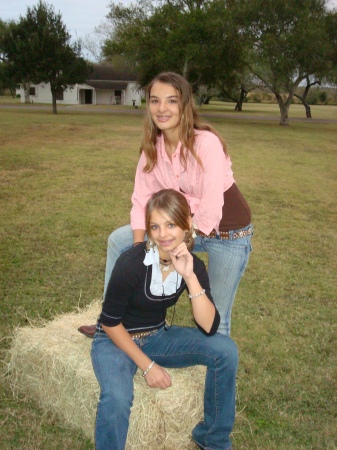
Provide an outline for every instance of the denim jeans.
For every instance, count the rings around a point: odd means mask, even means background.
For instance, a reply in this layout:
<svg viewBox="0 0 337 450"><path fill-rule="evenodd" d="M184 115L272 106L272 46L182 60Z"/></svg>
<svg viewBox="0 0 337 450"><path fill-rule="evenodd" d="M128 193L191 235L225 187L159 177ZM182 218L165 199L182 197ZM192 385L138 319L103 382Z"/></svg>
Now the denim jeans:
<svg viewBox="0 0 337 450"><path fill-rule="evenodd" d="M243 238L224 240L226 239L208 238L197 236L195 239L194 252L208 252L208 272L212 296L221 318L218 332L230 336L231 320L231 312L238 286L248 263L251 247L250 241L252 234ZM116 230L109 236L108 243L104 293L110 278L111 273L116 261L120 254L131 247L133 243L133 235L129 224ZM245 230L253 226L250 225L242 229ZM235 231L231 231L231 237Z"/></svg>
<svg viewBox="0 0 337 450"><path fill-rule="evenodd" d="M204 396L204 420L195 426L192 432L193 439L203 448L211 450L224 450L231 447L230 434L234 426L235 414L235 391L238 356L236 344L228 337L218 333L210 337L203 334L200 330L193 328L172 326L167 332L164 328L153 334L135 341L144 353L161 366L167 368L180 368L198 365L203 365L207 367ZM123 351L118 348L104 332L97 332L92 343L91 355L93 367L101 389L96 418L95 441L97 450L124 450L126 442L129 423L130 410L133 400L133 378L138 367Z"/></svg>

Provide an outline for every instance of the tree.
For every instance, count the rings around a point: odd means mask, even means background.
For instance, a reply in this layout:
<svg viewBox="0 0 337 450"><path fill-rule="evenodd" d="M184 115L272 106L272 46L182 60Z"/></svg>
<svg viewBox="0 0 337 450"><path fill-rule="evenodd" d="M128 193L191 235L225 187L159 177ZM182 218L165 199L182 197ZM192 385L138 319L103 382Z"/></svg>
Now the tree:
<svg viewBox="0 0 337 450"><path fill-rule="evenodd" d="M136 5L132 4L127 7L111 4L108 18L114 27L111 35L105 42L103 51L106 58L110 58L115 55L122 55L127 56L137 63L140 84L144 85L155 75L161 71L169 70L181 73L189 80L195 91L201 86L211 89L215 87L220 76L224 80L233 70L239 70L241 42L239 33L231 25L230 11L226 4L230 1L182 0L164 0L155 5L151 2L141 1Z"/></svg>
<svg viewBox="0 0 337 450"><path fill-rule="evenodd" d="M1 62L0 65L0 96L1 94L2 96L5 91L9 91L10 95L14 98L16 94L17 83L16 82L11 75L11 72L7 63L5 62Z"/></svg>
<svg viewBox="0 0 337 450"><path fill-rule="evenodd" d="M326 0L273 0L241 0L237 16L237 21L247 39L250 49L246 62L250 70L276 97L280 110L280 125L289 125L289 119L288 112L297 88L303 80L312 75L318 76L328 73L331 68L331 40L325 23L329 14Z"/></svg>
<svg viewBox="0 0 337 450"><path fill-rule="evenodd" d="M302 103L305 108L307 118L312 118L311 112L311 108L308 102L307 101L308 94L311 87L318 84L319 85L321 84L321 80L316 79L309 76L307 76L306 79L306 84L302 94L294 92L294 96L301 100Z"/></svg>
<svg viewBox="0 0 337 450"><path fill-rule="evenodd" d="M16 92L17 83L11 72L10 67L7 61L6 61L3 49L1 46L1 39L4 34L7 33L12 25L12 22L5 22L0 19L0 94L6 90L10 92L11 96L14 97Z"/></svg>
<svg viewBox="0 0 337 450"><path fill-rule="evenodd" d="M326 27L329 38L329 64L330 70L324 74L325 81L331 84L337 85L337 7L332 11L330 11L326 19Z"/></svg>
<svg viewBox="0 0 337 450"><path fill-rule="evenodd" d="M257 88L261 88L261 83L247 70L242 69L240 72L232 72L231 75L226 77L224 84L221 79L218 84L220 96L235 102L235 111L242 112L243 107L243 103L247 97L248 93Z"/></svg>
<svg viewBox="0 0 337 450"><path fill-rule="evenodd" d="M7 30L9 25L7 23L0 19L0 61L2 62L4 59L4 55L3 50L1 44L1 39Z"/></svg>
<svg viewBox="0 0 337 450"><path fill-rule="evenodd" d="M1 40L1 47L17 81L23 83L32 83L49 82L52 95L52 112L57 114L56 99L58 93L62 92L70 86L84 81L90 70L90 66L81 55L81 47L80 42L70 43L71 37L62 21L61 13L55 13L53 7L41 1L37 5L27 9L26 17L20 17L19 22L11 27L8 33L4 34Z"/></svg>
<svg viewBox="0 0 337 450"><path fill-rule="evenodd" d="M102 21L99 26L95 27L93 34L88 34L81 40L82 44L82 48L86 49L90 53L94 60L100 63L104 63L104 57L102 51L104 44L105 40L109 38L113 32L111 24L105 21Z"/></svg>
<svg viewBox="0 0 337 450"><path fill-rule="evenodd" d="M307 76L305 80L306 84L302 95L297 92L293 95L300 99L306 111L306 118L312 118L310 105L307 100L310 88L315 85L320 85L325 84L329 85L333 84L337 84L337 10L331 11L327 14L325 24L328 36L328 45L327 64L323 71L318 72L311 76Z"/></svg>

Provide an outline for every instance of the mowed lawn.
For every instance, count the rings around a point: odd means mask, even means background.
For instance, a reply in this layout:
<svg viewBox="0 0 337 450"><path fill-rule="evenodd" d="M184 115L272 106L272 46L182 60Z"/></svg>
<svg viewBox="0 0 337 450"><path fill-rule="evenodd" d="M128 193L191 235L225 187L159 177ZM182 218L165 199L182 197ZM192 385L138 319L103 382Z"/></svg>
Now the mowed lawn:
<svg viewBox="0 0 337 450"><path fill-rule="evenodd" d="M291 116L300 117L304 110L294 104L290 110L290 127L280 127L275 120L261 120L261 115L276 116L278 112L276 105L247 105L250 118L218 117L222 105L202 109L208 114L217 113L217 117L207 117L227 141L237 183L252 207L255 232L250 263L238 291L233 311L232 334L240 350L240 364L237 382L237 419L233 436L235 449L288 450L337 448L336 404L337 380L336 248L337 206L337 123L322 123L306 121L291 121ZM0 107L1 282L1 357L3 361L16 327L51 319L58 314L75 310L102 296L107 237L113 229L128 222L131 196L142 128L142 115L80 111L64 108L57 115L32 107L17 109ZM43 412L28 394L13 399L8 380L4 378L0 389L0 449L48 450L53 449L89 450L95 448L79 431L70 430L57 417ZM192 325L189 303L183 299L177 309L175 322ZM337 119L337 106L313 107L313 118ZM223 111L233 112L224 104Z"/></svg>

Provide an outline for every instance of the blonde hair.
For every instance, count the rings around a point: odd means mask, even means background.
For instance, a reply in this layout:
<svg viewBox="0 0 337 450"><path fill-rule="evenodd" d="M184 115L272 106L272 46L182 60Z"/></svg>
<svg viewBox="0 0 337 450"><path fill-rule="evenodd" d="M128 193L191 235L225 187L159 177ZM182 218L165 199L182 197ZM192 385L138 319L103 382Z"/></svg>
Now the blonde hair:
<svg viewBox="0 0 337 450"><path fill-rule="evenodd" d="M214 128L207 124L200 121L199 115L195 104L191 87L187 80L180 75L172 72L163 72L156 76L149 84L146 89L146 93L147 113L145 117L144 129L140 152L144 152L147 158L147 162L143 170L148 173L152 171L157 162L157 157L156 142L158 137L162 131L154 124L149 111L149 105L151 90L154 84L158 82L170 85L176 90L179 95L180 123L179 128L179 139L182 144L180 158L185 170L187 166L187 157L189 153L195 158L202 168L202 162L196 153L194 148L195 140L195 130L209 131L213 133L218 137L222 144L225 155L228 156L225 142L219 135Z"/></svg>

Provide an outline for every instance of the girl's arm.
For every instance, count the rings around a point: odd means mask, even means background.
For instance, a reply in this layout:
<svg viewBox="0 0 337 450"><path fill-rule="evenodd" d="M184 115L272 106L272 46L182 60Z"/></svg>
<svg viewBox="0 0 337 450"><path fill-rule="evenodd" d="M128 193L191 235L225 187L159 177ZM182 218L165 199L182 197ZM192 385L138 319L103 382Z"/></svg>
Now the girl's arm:
<svg viewBox="0 0 337 450"><path fill-rule="evenodd" d="M196 205L194 198L189 199L193 215L193 222L196 228L207 234L211 232L213 228L217 228L222 216L222 209L224 201L224 192L230 188L234 182L233 172L231 166L231 159L225 155L220 141L217 136L210 132L199 134L196 140L196 145L197 153L201 160L203 165L203 169L200 176L200 184L198 188L201 196Z"/></svg>
<svg viewBox="0 0 337 450"><path fill-rule="evenodd" d="M144 373L152 362L140 349L132 339L130 335L121 322L122 318L131 295L134 290L139 284L139 277L142 277L143 261L144 256L142 251L142 256L134 257L135 251L125 251L118 259L112 273L107 289L100 318L103 329L115 345L128 355ZM158 387L164 389L171 385L171 379L165 370L155 363L144 378L150 387Z"/></svg>
<svg viewBox="0 0 337 450"><path fill-rule="evenodd" d="M103 329L115 345L127 354L143 372L151 365L152 361L136 344L132 339L130 335L123 325L120 324L114 327L110 327L102 325ZM164 389L170 387L172 383L170 376L166 370L157 364L154 364L144 377L149 387L154 387Z"/></svg>
<svg viewBox="0 0 337 450"><path fill-rule="evenodd" d="M154 175L153 170L149 173L144 173L143 169L146 163L146 158L144 152L143 152L140 157L136 170L133 194L131 198L132 202L132 207L130 213L130 221L132 230L143 230L145 233L145 210L146 204L150 197L156 192L162 188L157 182Z"/></svg>
<svg viewBox="0 0 337 450"><path fill-rule="evenodd" d="M208 297L206 293L206 288L209 286L201 286L197 276L194 271L193 257L187 248L185 243L182 243L175 249L171 253L172 262L176 271L183 277L188 289L191 301L194 318L198 325L208 334L209 334L213 327L215 319L216 319L217 311L213 303Z"/></svg>
<svg viewBox="0 0 337 450"><path fill-rule="evenodd" d="M145 230L139 229L135 229L137 230L133 230L133 238L134 244L140 243L144 241L145 235Z"/></svg>

